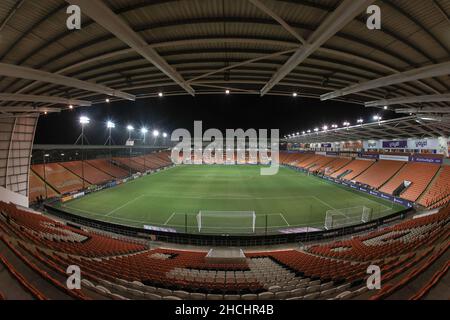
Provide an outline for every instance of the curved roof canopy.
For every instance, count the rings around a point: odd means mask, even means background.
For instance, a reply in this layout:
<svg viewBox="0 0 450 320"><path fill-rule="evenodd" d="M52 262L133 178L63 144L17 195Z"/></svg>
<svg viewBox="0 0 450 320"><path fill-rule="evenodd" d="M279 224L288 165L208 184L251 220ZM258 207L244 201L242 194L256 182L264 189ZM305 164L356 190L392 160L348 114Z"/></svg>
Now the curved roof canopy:
<svg viewBox="0 0 450 320"><path fill-rule="evenodd" d="M105 98L134 100L139 98L176 95L222 94L228 89L233 94L292 95L345 101L351 103L374 105L389 105L400 110L432 110L434 114L449 108L450 66L450 1L444 0L290 0L106 0L102 1L82 0L1 0L0 5L0 93L16 94L17 100L0 101L0 113L10 112L17 106L29 111L34 107L39 111L55 107L68 108L64 101L104 102ZM68 5L80 5L81 14L81 30L69 30L66 25ZM381 30L370 30L367 26L369 5L377 5L381 10ZM59 104L37 101L31 104L24 95L38 95L61 98Z"/></svg>

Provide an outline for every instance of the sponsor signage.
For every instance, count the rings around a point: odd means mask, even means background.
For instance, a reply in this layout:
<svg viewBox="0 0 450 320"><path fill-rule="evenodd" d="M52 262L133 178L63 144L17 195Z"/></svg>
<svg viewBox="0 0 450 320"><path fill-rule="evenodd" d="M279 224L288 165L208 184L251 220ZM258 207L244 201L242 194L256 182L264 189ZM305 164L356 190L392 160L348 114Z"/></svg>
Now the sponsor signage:
<svg viewBox="0 0 450 320"><path fill-rule="evenodd" d="M377 159L379 158L379 154L369 153L359 153L358 156L359 158L366 159Z"/></svg>
<svg viewBox="0 0 450 320"><path fill-rule="evenodd" d="M383 141L382 143L382 147L388 149L403 149L407 148L408 144L408 141L406 140L394 140L390 141Z"/></svg>
<svg viewBox="0 0 450 320"><path fill-rule="evenodd" d="M339 156L339 152L332 151L328 151L327 150L326 155L331 156Z"/></svg>
<svg viewBox="0 0 450 320"><path fill-rule="evenodd" d="M414 155L410 157L410 161L415 162L430 163L437 164L441 164L443 163L443 159L438 157L428 157L425 155Z"/></svg>
<svg viewBox="0 0 450 320"><path fill-rule="evenodd" d="M330 143L322 143L321 146L323 148L331 148L332 146L332 144Z"/></svg>
<svg viewBox="0 0 450 320"><path fill-rule="evenodd" d="M405 162L409 161L409 156L391 155L379 155L379 159L382 160L388 160L401 161L405 161Z"/></svg>

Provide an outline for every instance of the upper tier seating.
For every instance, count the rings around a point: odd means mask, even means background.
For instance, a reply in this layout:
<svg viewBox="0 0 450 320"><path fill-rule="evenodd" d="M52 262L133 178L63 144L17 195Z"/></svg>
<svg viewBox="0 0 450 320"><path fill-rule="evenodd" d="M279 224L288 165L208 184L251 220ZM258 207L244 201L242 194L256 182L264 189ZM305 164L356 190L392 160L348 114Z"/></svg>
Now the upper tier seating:
<svg viewBox="0 0 450 320"><path fill-rule="evenodd" d="M399 171L402 166L405 165L405 162L388 160L380 160L376 162L360 175L353 179L356 181L363 184L368 185L376 189L380 187L388 180Z"/></svg>
<svg viewBox="0 0 450 320"><path fill-rule="evenodd" d="M44 183L44 181L40 178L32 171L30 169L29 182L29 201L32 203L36 201L38 197L42 197L43 199L48 198L46 197L51 198L57 196L57 192L52 188Z"/></svg>
<svg viewBox="0 0 450 320"><path fill-rule="evenodd" d="M60 164L64 167L77 175L82 178L84 174L84 179L91 184L103 184L113 179L113 177L98 169L92 166L88 162L76 161L72 161L68 162L61 162Z"/></svg>
<svg viewBox="0 0 450 320"><path fill-rule="evenodd" d="M416 201L418 197L422 194L429 184L439 169L440 166L435 164L419 163L407 163L389 182L380 189L382 192L391 194L405 181L410 181L412 184L404 191L400 195L401 198L412 201Z"/></svg>
<svg viewBox="0 0 450 320"><path fill-rule="evenodd" d="M440 170L439 174L432 183L430 187L419 200L420 204L426 207L429 207L436 204L441 205L439 202L445 203L450 201L450 166L444 165Z"/></svg>
<svg viewBox="0 0 450 320"><path fill-rule="evenodd" d="M85 161L87 162L92 166L104 172L113 177L118 178L124 178L128 176L130 172L119 167L114 165L111 161L104 159L95 159L93 160L89 160Z"/></svg>
<svg viewBox="0 0 450 320"><path fill-rule="evenodd" d="M340 169L331 174L331 177L336 178L341 178L347 180L352 180L372 165L374 164L374 161L370 160L359 160L357 159L352 161Z"/></svg>
<svg viewBox="0 0 450 320"><path fill-rule="evenodd" d="M72 192L83 189L83 181L77 176L59 164L57 163L49 163L45 165L45 173L44 170L44 165L42 164L32 165L31 167L34 172L38 174L41 179L45 181L54 188L61 194ZM90 184L86 182L85 186L86 187Z"/></svg>

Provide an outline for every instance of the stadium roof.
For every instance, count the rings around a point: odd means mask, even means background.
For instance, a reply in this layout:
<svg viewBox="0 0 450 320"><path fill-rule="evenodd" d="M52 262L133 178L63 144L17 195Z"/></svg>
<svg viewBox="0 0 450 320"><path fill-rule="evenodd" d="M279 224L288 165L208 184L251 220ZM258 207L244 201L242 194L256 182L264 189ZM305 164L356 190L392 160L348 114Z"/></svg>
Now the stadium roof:
<svg viewBox="0 0 450 320"><path fill-rule="evenodd" d="M421 116L414 115L401 118L389 120L384 120L363 124L333 129L324 130L304 134L300 133L285 139L285 141L295 143L311 143L330 142L347 141L370 140L378 140L382 139L391 140L397 139L420 138L439 137L443 136L447 137L450 136L450 122L448 118Z"/></svg>
<svg viewBox="0 0 450 320"><path fill-rule="evenodd" d="M227 88L232 94L291 95L295 92L299 96L338 100L360 104L381 100L382 104L418 108L432 108L434 114L449 108L450 68L450 2L443 0L360 0L290 0L193 0L185 1L163 0L107 0L103 1L81 0L2 0L0 4L0 93L10 93L9 97L1 97L0 113L58 111L59 107L67 108L68 100L77 105L104 102L106 98L131 100L148 97L157 97L160 91L166 96L179 95L223 94ZM81 30L70 30L66 27L67 7L71 4L80 5L82 12ZM381 9L381 30L369 30L366 25L368 5L377 4ZM25 95L39 95L44 97L31 103ZM398 99L408 97L406 102Z"/></svg>

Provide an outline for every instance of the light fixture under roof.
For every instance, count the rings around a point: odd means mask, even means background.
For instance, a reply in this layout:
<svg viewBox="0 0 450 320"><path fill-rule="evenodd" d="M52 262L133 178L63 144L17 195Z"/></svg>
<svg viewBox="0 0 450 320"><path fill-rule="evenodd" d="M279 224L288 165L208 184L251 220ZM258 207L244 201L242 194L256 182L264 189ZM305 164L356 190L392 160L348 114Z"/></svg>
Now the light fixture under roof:
<svg viewBox="0 0 450 320"><path fill-rule="evenodd" d="M225 94L228 94L226 95L230 94L230 90L228 89L226 89L225 92Z"/></svg>
<svg viewBox="0 0 450 320"><path fill-rule="evenodd" d="M127 128L128 131L133 131L134 129L135 128L131 125L128 125Z"/></svg>
<svg viewBox="0 0 450 320"><path fill-rule="evenodd" d="M163 92L159 92L158 95L159 97L163 97L164 93L163 95Z"/></svg>
<svg viewBox="0 0 450 320"><path fill-rule="evenodd" d="M297 92L293 92L292 95L293 97L297 97L298 96Z"/></svg>
<svg viewBox="0 0 450 320"><path fill-rule="evenodd" d="M115 124L111 121L107 121L107 128L111 129L114 128L115 128Z"/></svg>
<svg viewBox="0 0 450 320"><path fill-rule="evenodd" d="M110 99L108 98L106 98L105 101L106 103L110 103Z"/></svg>
<svg viewBox="0 0 450 320"><path fill-rule="evenodd" d="M89 118L85 116L81 116L79 119L80 124L88 124L90 123L90 119Z"/></svg>

